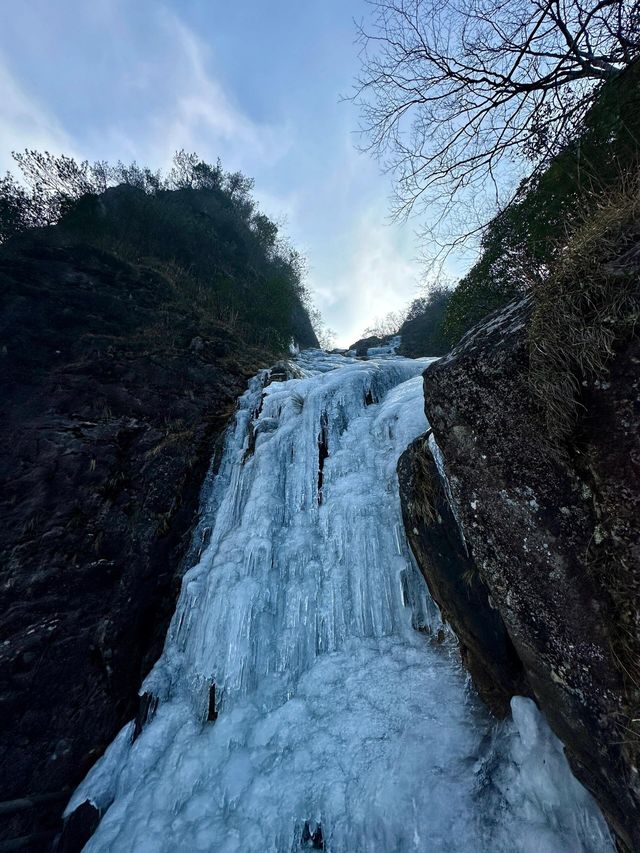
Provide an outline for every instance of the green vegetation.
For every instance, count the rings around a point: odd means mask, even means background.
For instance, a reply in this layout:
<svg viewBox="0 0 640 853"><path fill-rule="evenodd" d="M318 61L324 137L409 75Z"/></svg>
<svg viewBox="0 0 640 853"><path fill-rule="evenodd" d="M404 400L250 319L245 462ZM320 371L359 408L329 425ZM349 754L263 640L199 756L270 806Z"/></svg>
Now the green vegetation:
<svg viewBox="0 0 640 853"><path fill-rule="evenodd" d="M440 356L445 354L449 348L448 342L445 336L443 326L445 314L453 292L444 286L433 286L425 296L414 300L410 306L404 321L399 329L402 339L400 353L409 357L416 358L424 356Z"/></svg>
<svg viewBox="0 0 640 853"><path fill-rule="evenodd" d="M444 354L475 324L519 294L533 292L539 308L533 334L543 326L541 315L559 310L562 301L559 280L566 277L566 262L580 252L586 234L594 235L616 218L612 206L619 205L620 228L627 233L631 227L630 197L637 182L640 159L640 63L636 63L603 85L595 102L585 119L580 135L568 143L546 169L523 182L511 203L489 223L483 234L479 259L452 291L438 286L425 297L414 302L402 328L404 354L415 356ZM620 232L613 246L611 234L606 237L611 257L624 248L625 240ZM628 306L618 289L609 296L624 312ZM565 262L565 273L555 268ZM559 303L554 307L556 289ZM586 288L583 300L590 299ZM531 339L534 352L538 343Z"/></svg>
<svg viewBox="0 0 640 853"><path fill-rule="evenodd" d="M452 294L451 288L437 284L431 286L425 296L414 299L409 306L401 311L391 311L365 330L361 339L350 346L365 355L367 348L381 345L394 336L401 335L401 344L399 354L412 358L444 355L449 349L449 345L444 334L443 325L446 309Z"/></svg>
<svg viewBox="0 0 640 853"><path fill-rule="evenodd" d="M549 268L564 251L573 223L579 220L584 223L591 214L597 218L605 201L638 171L640 146L640 62L602 86L599 96L585 120L583 132L567 145L545 171L522 184L513 202L490 223L483 235L479 260L456 288L449 304L444 323L444 332L449 344L454 345L464 333L487 314L503 305L519 293L533 289L546 278Z"/></svg>
<svg viewBox="0 0 640 853"><path fill-rule="evenodd" d="M278 226L259 210L251 194L253 182L240 173L224 173L219 162L214 166L201 161L196 155L178 151L167 177L135 164L78 163L71 158L30 151L14 156L24 180L23 184L10 175L0 180L0 243L31 229L53 225L69 239L96 246L127 262L158 274L170 284L178 306L196 308L198 312L227 323L245 337L279 352L294 338L307 347L316 343L307 310L309 298L303 282L304 262L300 255L278 236Z"/></svg>

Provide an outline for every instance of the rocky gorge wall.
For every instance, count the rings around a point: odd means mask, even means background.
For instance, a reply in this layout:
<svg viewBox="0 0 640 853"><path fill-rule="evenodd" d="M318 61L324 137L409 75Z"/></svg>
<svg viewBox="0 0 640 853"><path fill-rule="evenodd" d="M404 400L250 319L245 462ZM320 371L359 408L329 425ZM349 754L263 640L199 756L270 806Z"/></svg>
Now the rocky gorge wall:
<svg viewBox="0 0 640 853"><path fill-rule="evenodd" d="M474 328L449 355L428 367L424 375L425 410L433 433L416 440L400 459L399 472L404 519L411 546L434 597L459 638L462 657L480 694L496 714L505 715L512 694L532 695L564 744L574 773L595 796L624 850L640 851L640 788L636 766L637 746L633 711L638 685L623 658L622 628L632 649L637 637L640 563L640 430L640 344L635 337L618 350L606 380L584 387L581 415L570 453L562 458L550 450L543 417L530 389L528 326L532 303L527 299L513 302ZM447 485L437 472L437 446L443 452Z"/></svg>
<svg viewBox="0 0 640 853"><path fill-rule="evenodd" d="M54 228L27 236L0 251L1 312L0 317L1 470L0 580L0 802L54 793L54 800L1 816L0 839L27 838L25 850L46 849L69 794L124 723L136 714L138 686L160 652L179 586L180 566L197 513L201 489L215 445L251 375L274 360L274 354L249 346L223 324L202 325L196 315L173 311L170 283L151 269L132 265L94 247L65 241Z"/></svg>

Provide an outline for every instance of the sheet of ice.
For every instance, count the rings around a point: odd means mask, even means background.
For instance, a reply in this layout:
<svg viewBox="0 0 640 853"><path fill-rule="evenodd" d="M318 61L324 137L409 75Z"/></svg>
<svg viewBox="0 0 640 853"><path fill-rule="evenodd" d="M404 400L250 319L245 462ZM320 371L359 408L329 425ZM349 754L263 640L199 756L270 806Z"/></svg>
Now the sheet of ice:
<svg viewBox="0 0 640 853"><path fill-rule="evenodd" d="M571 776L560 747L529 700L514 700L514 720L496 726L471 692L451 638L434 641L442 622L410 555L403 532L395 468L398 457L411 440L425 431L421 373L427 362L393 358L363 361L308 350L296 358L300 378L266 385L268 372L259 373L240 402L217 477L205 488L200 525L193 542L194 567L187 572L163 654L141 689L159 697L159 708L132 744L132 726L126 727L72 797L67 813L88 797L106 812L86 851L120 853L169 853L198 851L291 853L311 844L306 838L321 824L325 850L340 853L426 851L557 853L612 850L605 827L590 797ZM207 722L211 685L215 683L217 720Z"/></svg>
<svg viewBox="0 0 640 853"><path fill-rule="evenodd" d="M458 506L454 498L448 477L444 457L432 431L428 433L428 446L432 454L436 467L444 488L447 502L457 524L461 540L465 550L468 554L468 549L464 530Z"/></svg>

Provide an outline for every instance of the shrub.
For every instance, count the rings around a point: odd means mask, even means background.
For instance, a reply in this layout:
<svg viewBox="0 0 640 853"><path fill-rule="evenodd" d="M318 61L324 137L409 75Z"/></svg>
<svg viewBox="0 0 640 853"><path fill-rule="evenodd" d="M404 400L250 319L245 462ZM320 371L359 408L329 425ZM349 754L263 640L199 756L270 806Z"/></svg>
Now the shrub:
<svg viewBox="0 0 640 853"><path fill-rule="evenodd" d="M90 243L115 254L125 260L167 273L176 293L198 294L200 310L206 308L207 298L217 312L236 317L244 329L249 328L276 350L284 350L292 337L305 346L318 344L307 313L309 298L303 282L304 263L300 255L278 236L278 226L257 208L251 194L253 181L240 173L224 173L220 164L206 164L195 155L179 151L167 177L135 164L78 163L71 158L30 151L14 156L28 185L24 187L9 175L0 182L0 242L30 228L55 223L69 238Z"/></svg>

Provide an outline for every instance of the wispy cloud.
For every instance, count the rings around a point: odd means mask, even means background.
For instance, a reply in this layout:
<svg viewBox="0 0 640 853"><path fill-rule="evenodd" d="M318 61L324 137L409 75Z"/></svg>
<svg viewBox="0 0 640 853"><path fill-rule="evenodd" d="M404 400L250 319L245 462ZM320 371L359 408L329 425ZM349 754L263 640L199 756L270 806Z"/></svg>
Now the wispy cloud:
<svg viewBox="0 0 640 853"><path fill-rule="evenodd" d="M54 152L72 152L74 148L71 139L53 115L35 98L29 94L11 72L5 60L0 55L0 174L14 166L10 151L19 151L27 147L50 150Z"/></svg>
<svg viewBox="0 0 640 853"><path fill-rule="evenodd" d="M165 9L158 13L157 25L163 29L173 51L155 69L149 84L155 86L160 85L167 94L161 110L149 117L149 140L158 153L184 148L196 149L205 156L222 156L240 163L246 162L268 166L285 155L290 145L290 133L288 128L254 121L215 77L210 69L211 52L205 42L176 15Z"/></svg>
<svg viewBox="0 0 640 853"><path fill-rule="evenodd" d="M242 5L184 4L177 0L97 0L89 4L76 0L59 0L53 13L49 0L34 0L15 8L0 35L0 170L11 166L10 150L31 147L68 152L87 159L131 160L166 169L174 151L183 147L212 162L219 156L226 169L238 169L256 179L256 195L267 215L286 222L284 231L309 258L311 288L329 326L337 331L340 343L349 343L378 317L407 303L415 294L421 268L411 260L416 251L412 226L386 225L388 182L369 158L356 153L352 131L356 120L348 104L338 104L339 92L348 89L354 67L350 10L345 10L343 0L327 0L320 10L299 12L294 0L286 0L271 13L257 0ZM30 32L30 40L19 47L20 33Z"/></svg>

